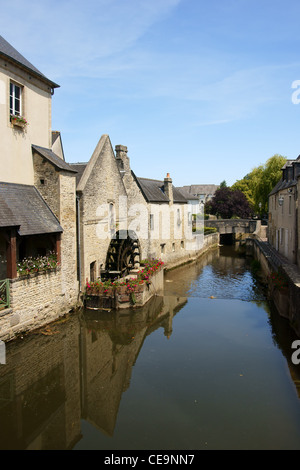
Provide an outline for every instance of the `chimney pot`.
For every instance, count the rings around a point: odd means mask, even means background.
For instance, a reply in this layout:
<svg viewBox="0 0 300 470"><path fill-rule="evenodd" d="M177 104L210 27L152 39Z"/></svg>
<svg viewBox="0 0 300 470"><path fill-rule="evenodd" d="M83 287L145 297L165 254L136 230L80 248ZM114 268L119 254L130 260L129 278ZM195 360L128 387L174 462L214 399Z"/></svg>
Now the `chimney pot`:
<svg viewBox="0 0 300 470"><path fill-rule="evenodd" d="M173 204L173 191L172 180L169 173L168 172L166 178L164 178L164 191L169 200L169 204Z"/></svg>

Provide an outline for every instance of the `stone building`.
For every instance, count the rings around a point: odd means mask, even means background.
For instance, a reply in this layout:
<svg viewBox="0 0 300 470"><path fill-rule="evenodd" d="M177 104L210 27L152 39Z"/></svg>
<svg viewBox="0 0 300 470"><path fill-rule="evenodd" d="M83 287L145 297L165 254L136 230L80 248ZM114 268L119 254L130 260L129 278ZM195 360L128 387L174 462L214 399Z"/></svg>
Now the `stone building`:
<svg viewBox="0 0 300 470"><path fill-rule="evenodd" d="M210 184L194 184L196 185L185 186L178 188L185 196L188 200L194 200L195 198L198 199L200 206L200 210L203 205L207 202L212 199L216 191L219 187L218 185Z"/></svg>
<svg viewBox="0 0 300 470"><path fill-rule="evenodd" d="M196 258L203 246L203 233L194 234L192 230L192 209L188 199L173 184L169 173L156 180L136 176L130 166L127 147L117 144L114 152L109 136L102 135L88 163L68 164L65 159L60 132L51 130L51 103L55 89L59 86L44 75L0 35L0 161L1 165L0 180L0 339L9 339L19 332L41 326L55 319L77 305L79 293L84 290L86 280L94 280L99 277L120 277L137 268L144 258L161 258L169 268ZM51 269L37 269L36 260L55 252L55 267ZM35 271L20 276L19 266L29 258Z"/></svg>
<svg viewBox="0 0 300 470"><path fill-rule="evenodd" d="M109 137L104 134L100 139L88 163L69 164L73 169L77 171L77 189L78 227L78 254L80 286L83 288L87 279L92 281L100 276L100 270L105 268L106 257L112 237L120 223L119 208L119 204L122 197L126 199L126 190L121 176L118 170L117 164Z"/></svg>
<svg viewBox="0 0 300 470"><path fill-rule="evenodd" d="M295 160L288 160L282 169L282 177L275 187L274 187L269 196L269 212L268 235L269 243L282 255L292 263L300 265L300 242L299 237L300 231L298 211L298 198L300 187L300 156Z"/></svg>
<svg viewBox="0 0 300 470"><path fill-rule="evenodd" d="M59 86L44 75L4 39L0 35L0 168L0 337L11 337L14 333L43 324L68 310L77 303L78 289L76 261L76 172L65 162L60 134L51 130L51 104L54 90ZM33 258L33 264L37 257L45 256L50 252L55 252L57 265L56 269L23 277L19 275L17 267L24 258Z"/></svg>
<svg viewBox="0 0 300 470"><path fill-rule="evenodd" d="M187 200L173 184L169 174L160 181L136 176L130 166L127 147L123 145L117 145L114 152L109 136L102 135L89 162L69 164L77 173L77 189L79 234L78 241L80 284L82 289L87 280L93 280L101 276L118 277L139 266L140 261L146 258L160 258L170 266L189 260L201 247L201 235L192 235L192 210Z"/></svg>

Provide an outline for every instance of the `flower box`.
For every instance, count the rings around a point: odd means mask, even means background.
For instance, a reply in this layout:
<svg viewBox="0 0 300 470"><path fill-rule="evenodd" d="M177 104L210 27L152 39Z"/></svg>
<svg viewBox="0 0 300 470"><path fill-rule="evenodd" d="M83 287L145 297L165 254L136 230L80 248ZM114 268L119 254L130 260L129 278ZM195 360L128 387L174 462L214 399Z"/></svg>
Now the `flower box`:
<svg viewBox="0 0 300 470"><path fill-rule="evenodd" d="M11 118L11 124L12 122L13 126L16 126L20 128L24 128L26 127L28 123L26 119L24 117L20 116L12 115Z"/></svg>

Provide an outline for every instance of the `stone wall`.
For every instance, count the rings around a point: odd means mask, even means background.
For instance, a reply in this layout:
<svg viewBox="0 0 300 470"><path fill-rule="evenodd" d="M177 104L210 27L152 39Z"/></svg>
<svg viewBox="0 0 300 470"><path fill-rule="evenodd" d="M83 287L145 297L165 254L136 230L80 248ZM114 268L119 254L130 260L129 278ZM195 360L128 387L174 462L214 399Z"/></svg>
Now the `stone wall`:
<svg viewBox="0 0 300 470"><path fill-rule="evenodd" d="M205 252L209 249L219 244L220 236L217 232L205 236L201 235L195 236L194 240L187 243L186 248L181 250L181 253L173 257L169 256L166 265L166 269L172 269L183 264L194 261ZM189 249L191 246L191 242L193 249Z"/></svg>
<svg viewBox="0 0 300 470"><path fill-rule="evenodd" d="M63 230L61 237L61 287L62 293L66 298L68 303L76 304L78 298L79 292L77 269L77 239L76 216L76 181L73 175L66 172L61 172L59 180L60 208L59 215L59 220Z"/></svg>
<svg viewBox="0 0 300 470"><path fill-rule="evenodd" d="M47 161L35 151L33 154L34 178L34 185L37 189L47 204L58 219L59 219L60 207L59 179L60 174L51 163Z"/></svg>
<svg viewBox="0 0 300 470"><path fill-rule="evenodd" d="M120 145L116 146L117 154L117 160L119 167L123 172L123 181L125 186L128 199L128 208L133 209L136 207L137 211L141 208L142 216L138 211L135 217L136 221L135 227L134 210L129 211L128 223L130 228L135 231L138 237L141 248L141 259L145 258L162 259L166 265L177 265L185 262L195 255L200 248L191 250L191 242L198 244L199 239L192 237L192 224L188 225L187 210L186 212L187 204L178 203L174 203L172 198L170 204L162 203L148 203L145 199L131 171L130 164L130 160L127 154L127 147ZM150 215L153 215L153 227L150 226ZM169 183L173 184L171 178ZM143 221L139 225L139 220Z"/></svg>
<svg viewBox="0 0 300 470"><path fill-rule="evenodd" d="M1 340L10 340L16 335L23 332L35 329L53 321L68 312L74 307L74 303L62 291L62 272L60 268L52 271L44 273L37 273L26 277L22 277L10 280L10 308L1 312L0 317L0 336Z"/></svg>
<svg viewBox="0 0 300 470"><path fill-rule="evenodd" d="M60 267L53 271L45 273L37 273L28 277L20 277L10 281L10 308L0 312L0 339L9 340L21 332L34 329L51 322L75 308L79 303L79 294L77 274L76 235L76 210L75 177L67 172L56 172L52 166L46 163L48 169L46 173L49 177L48 184L42 185L44 190L43 196L47 201L50 208L55 211L63 230L61 237L61 247L60 251L61 257ZM41 159L37 159L38 164L43 165ZM37 170L36 177L40 176ZM53 173L52 183L50 177Z"/></svg>
<svg viewBox="0 0 300 470"><path fill-rule="evenodd" d="M239 233L248 234L253 233L260 229L261 224L261 220L241 219L219 219L215 220L205 220L205 226L210 227L216 227L220 234L230 234L228 233L241 234Z"/></svg>
<svg viewBox="0 0 300 470"><path fill-rule="evenodd" d="M38 154L34 152L34 165L35 185L43 198L59 221L63 231L61 238L61 286L62 292L70 302L76 304L79 291L77 269L77 239L76 216L76 179L73 173L65 171L57 171L53 165Z"/></svg>
<svg viewBox="0 0 300 470"><path fill-rule="evenodd" d="M279 314L289 320L291 326L300 338L300 312L299 308L300 302L300 272L298 266L289 262L284 263L284 259L274 249L258 239L248 239L247 244L251 251L251 253L260 264L263 277L268 285L269 297L275 306ZM281 289L277 288L272 281L271 277L272 273L279 273L283 275L286 280L287 286Z"/></svg>
<svg viewBox="0 0 300 470"><path fill-rule="evenodd" d="M101 264L105 265L106 256L110 240L110 235L108 223L108 211L109 204L112 204L116 219L115 221L116 225L121 224L118 217L119 211L119 205L120 197L126 197L126 192L121 177L118 171L117 165L112 147L108 136L104 135L101 138L94 152L88 165L78 188L80 199L80 235L81 257L81 287L83 287L87 278L90 279L90 267L91 263L95 263L96 278L99 276Z"/></svg>

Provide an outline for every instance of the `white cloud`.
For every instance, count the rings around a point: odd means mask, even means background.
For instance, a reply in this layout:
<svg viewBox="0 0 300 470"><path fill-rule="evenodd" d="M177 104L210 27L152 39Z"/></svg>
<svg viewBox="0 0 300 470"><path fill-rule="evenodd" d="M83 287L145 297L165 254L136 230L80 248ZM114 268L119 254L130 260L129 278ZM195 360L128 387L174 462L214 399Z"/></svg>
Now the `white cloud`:
<svg viewBox="0 0 300 470"><path fill-rule="evenodd" d="M181 0L88 0L56 0L31 0L29 4L19 0L13 2L7 2L7 6L1 4L1 15L0 20L1 34L18 50L26 56L31 62L35 61L43 73L58 76L84 74L94 73L99 68L98 64L103 60L125 51L129 48L156 22L161 20L179 4ZM24 43L21 37L27 37Z"/></svg>

